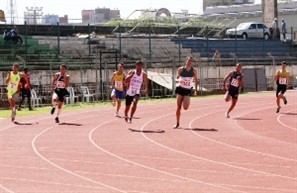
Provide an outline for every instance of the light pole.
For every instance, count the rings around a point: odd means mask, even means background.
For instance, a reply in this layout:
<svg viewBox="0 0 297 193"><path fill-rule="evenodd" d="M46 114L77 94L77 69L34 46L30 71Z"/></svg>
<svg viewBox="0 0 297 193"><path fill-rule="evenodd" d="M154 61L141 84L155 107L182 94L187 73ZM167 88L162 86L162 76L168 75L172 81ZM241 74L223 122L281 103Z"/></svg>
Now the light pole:
<svg viewBox="0 0 297 193"><path fill-rule="evenodd" d="M28 23L32 23L28 20L32 19L33 19L33 24L36 25L37 23L37 19L41 19L40 18L43 14L42 9L43 11L43 7L26 7L27 12L25 12L26 18L24 19L29 21L28 22Z"/></svg>

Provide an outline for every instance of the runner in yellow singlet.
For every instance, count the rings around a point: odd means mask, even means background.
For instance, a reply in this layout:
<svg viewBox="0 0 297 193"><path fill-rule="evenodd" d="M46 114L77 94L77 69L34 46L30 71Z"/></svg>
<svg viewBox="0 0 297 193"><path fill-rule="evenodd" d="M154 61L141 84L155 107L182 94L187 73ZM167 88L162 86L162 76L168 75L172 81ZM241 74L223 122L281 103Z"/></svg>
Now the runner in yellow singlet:
<svg viewBox="0 0 297 193"><path fill-rule="evenodd" d="M113 106L117 105L116 106L116 110L115 117L119 117L119 110L121 106L121 102L123 98L124 100L125 95L124 94L124 81L125 77L124 68L124 63L119 63L118 66L118 70L114 72L112 77L111 80L111 88L113 88L112 92L111 93L111 97Z"/></svg>
<svg viewBox="0 0 297 193"><path fill-rule="evenodd" d="M17 63L14 63L13 65L13 69L12 71L8 73L6 80L7 88L7 92L8 100L10 105L11 111L12 109L11 118L12 122L14 122L16 116L16 112L15 103L18 97L18 94L20 90L20 82L21 76L19 72L19 67Z"/></svg>
<svg viewBox="0 0 297 193"><path fill-rule="evenodd" d="M286 70L287 65L286 61L282 61L281 64L282 68L276 71L274 79L275 79L277 85L276 94L276 100L277 108L276 113L279 113L281 107L280 104L280 99L283 99L283 101L285 105L287 104L287 100L284 94L286 91L289 79L290 74L289 71Z"/></svg>

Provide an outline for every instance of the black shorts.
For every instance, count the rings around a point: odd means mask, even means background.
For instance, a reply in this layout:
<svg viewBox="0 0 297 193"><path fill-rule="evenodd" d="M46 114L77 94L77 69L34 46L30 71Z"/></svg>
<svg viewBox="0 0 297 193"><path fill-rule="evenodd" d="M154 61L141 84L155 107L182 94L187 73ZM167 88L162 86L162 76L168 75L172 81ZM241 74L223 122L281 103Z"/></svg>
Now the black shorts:
<svg viewBox="0 0 297 193"><path fill-rule="evenodd" d="M239 92L239 88L235 87L230 87L228 91L228 94L234 99L238 99Z"/></svg>
<svg viewBox="0 0 297 193"><path fill-rule="evenodd" d="M141 97L139 96L141 95L137 94L133 96L126 95L126 96L125 100L126 98L125 103L126 106L130 106L132 103L134 99L138 99Z"/></svg>
<svg viewBox="0 0 297 193"><path fill-rule="evenodd" d="M30 98L31 96L31 90L29 89L22 88L21 91L21 96L22 98L26 97Z"/></svg>
<svg viewBox="0 0 297 193"><path fill-rule="evenodd" d="M59 103L60 102L64 102L65 97L70 95L69 94L69 93L67 89L65 88L57 88L53 91L57 94L58 98Z"/></svg>
<svg viewBox="0 0 297 193"><path fill-rule="evenodd" d="M179 86L177 86L175 90L175 93L180 95L183 96L191 96L191 89L186 89Z"/></svg>
<svg viewBox="0 0 297 193"><path fill-rule="evenodd" d="M276 97L278 97L279 93L285 94L284 93L286 92L287 86L288 85L285 85L277 84Z"/></svg>

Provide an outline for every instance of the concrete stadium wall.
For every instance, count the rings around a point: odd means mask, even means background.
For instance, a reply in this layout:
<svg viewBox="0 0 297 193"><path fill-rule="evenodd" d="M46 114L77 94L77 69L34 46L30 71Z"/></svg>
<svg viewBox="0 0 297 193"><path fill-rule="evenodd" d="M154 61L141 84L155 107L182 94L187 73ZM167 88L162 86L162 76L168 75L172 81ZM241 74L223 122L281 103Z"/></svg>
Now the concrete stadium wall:
<svg viewBox="0 0 297 193"><path fill-rule="evenodd" d="M97 78L97 84L100 80L100 73L98 69L96 76L96 70L72 71L68 71L71 77L71 84L90 83L96 83ZM199 78L206 79L214 79L218 78L220 79L224 78L226 74L235 69L233 66L221 67L205 66L198 69ZM31 74L31 81L33 85L41 85L39 84L45 85L50 84L52 80L52 74L56 72L44 71L32 71ZM269 78L273 77L276 71L281 66L262 66L244 66L244 68L264 68L265 70L266 77ZM160 72L158 73L172 74L176 75L177 68L170 68L147 68L147 71ZM109 69L107 70L102 70L102 81L110 81L113 71ZM297 77L297 65L290 65L286 68L290 71L291 76ZM5 85L5 81L7 73L2 71L0 74L0 85ZM295 87L297 86L297 82L296 78L293 78Z"/></svg>

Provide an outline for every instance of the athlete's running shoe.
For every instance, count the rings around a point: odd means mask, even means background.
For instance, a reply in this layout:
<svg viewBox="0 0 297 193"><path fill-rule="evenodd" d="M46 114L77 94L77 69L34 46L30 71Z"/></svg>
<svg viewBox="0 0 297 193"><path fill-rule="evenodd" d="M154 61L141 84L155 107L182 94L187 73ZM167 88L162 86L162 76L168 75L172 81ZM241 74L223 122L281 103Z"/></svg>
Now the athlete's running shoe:
<svg viewBox="0 0 297 193"><path fill-rule="evenodd" d="M113 99L112 104L113 108L115 105L115 101Z"/></svg>
<svg viewBox="0 0 297 193"><path fill-rule="evenodd" d="M173 129L175 129L179 128L179 123L176 123L173 127Z"/></svg>
<svg viewBox="0 0 297 193"><path fill-rule="evenodd" d="M115 115L115 117L120 117L118 112L116 112Z"/></svg>
<svg viewBox="0 0 297 193"><path fill-rule="evenodd" d="M277 107L276 113L279 113L281 107Z"/></svg>
<svg viewBox="0 0 297 193"><path fill-rule="evenodd" d="M287 100L285 96L283 100L285 105L287 104Z"/></svg>
<svg viewBox="0 0 297 193"><path fill-rule="evenodd" d="M128 121L128 117L125 116L124 118L127 123Z"/></svg>
<svg viewBox="0 0 297 193"><path fill-rule="evenodd" d="M59 123L60 122L58 117L56 117L55 120L56 123Z"/></svg>
<svg viewBox="0 0 297 193"><path fill-rule="evenodd" d="M226 111L225 116L226 118L230 118L230 116Z"/></svg>
<svg viewBox="0 0 297 193"><path fill-rule="evenodd" d="M132 117L129 117L128 119L128 123L132 123Z"/></svg>
<svg viewBox="0 0 297 193"><path fill-rule="evenodd" d="M51 111L49 112L52 114L56 113L55 112L55 107L52 107Z"/></svg>

